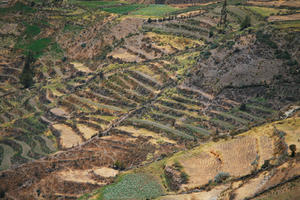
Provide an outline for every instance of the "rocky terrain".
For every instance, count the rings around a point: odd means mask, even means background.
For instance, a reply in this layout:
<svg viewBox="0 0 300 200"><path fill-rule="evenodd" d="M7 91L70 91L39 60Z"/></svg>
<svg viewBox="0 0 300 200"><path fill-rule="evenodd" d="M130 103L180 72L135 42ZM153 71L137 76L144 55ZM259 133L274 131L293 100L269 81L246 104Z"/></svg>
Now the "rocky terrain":
<svg viewBox="0 0 300 200"><path fill-rule="evenodd" d="M257 1L237 0L215 1L90 1L64 0L60 1L18 0L0 2L0 199L99 199L106 200L129 199L189 199L287 199L294 200L299 198L300 104L300 22L298 1Z"/></svg>

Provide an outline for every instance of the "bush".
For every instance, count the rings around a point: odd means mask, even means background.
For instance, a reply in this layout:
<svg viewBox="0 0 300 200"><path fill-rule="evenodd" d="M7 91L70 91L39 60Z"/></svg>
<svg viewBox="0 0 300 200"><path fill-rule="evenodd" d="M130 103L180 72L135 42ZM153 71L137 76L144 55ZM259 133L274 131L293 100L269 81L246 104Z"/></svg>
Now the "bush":
<svg viewBox="0 0 300 200"><path fill-rule="evenodd" d="M239 110L244 111L246 111L247 110L246 105L245 103L242 103L239 108Z"/></svg>
<svg viewBox="0 0 300 200"><path fill-rule="evenodd" d="M297 145L293 144L289 146L289 150L290 149L292 153L291 152L291 157L295 157L296 147L296 146Z"/></svg>
<svg viewBox="0 0 300 200"><path fill-rule="evenodd" d="M182 171L180 174L180 176L182 180L182 184L187 184L189 179L189 177L186 173Z"/></svg>
<svg viewBox="0 0 300 200"><path fill-rule="evenodd" d="M298 65L298 62L295 60L289 59L289 61L287 63L288 66L293 66Z"/></svg>
<svg viewBox="0 0 300 200"><path fill-rule="evenodd" d="M257 41L261 42L259 43L264 43L271 47L271 48L276 49L278 48L277 44L275 42L271 41L271 35L269 34L264 34L263 31L259 30L261 31L259 31L256 33L256 37Z"/></svg>
<svg viewBox="0 0 300 200"><path fill-rule="evenodd" d="M230 177L230 174L229 173L222 172L218 173L214 178L214 181L217 183L221 183Z"/></svg>
<svg viewBox="0 0 300 200"><path fill-rule="evenodd" d="M277 59L290 59L291 58L290 54L286 51L276 50L275 55Z"/></svg>
<svg viewBox="0 0 300 200"><path fill-rule="evenodd" d="M201 52L201 55L206 59L207 59L211 56L211 52L207 51L203 51L205 52Z"/></svg>
<svg viewBox="0 0 300 200"><path fill-rule="evenodd" d="M248 15L246 16L245 17L240 26L240 30L245 30L243 29L247 28L251 26L251 19Z"/></svg>
<svg viewBox="0 0 300 200"><path fill-rule="evenodd" d="M125 164L121 161L117 160L114 164L113 168L117 170L124 170L125 168Z"/></svg>
<svg viewBox="0 0 300 200"><path fill-rule="evenodd" d="M213 31L211 29L209 33L209 38L213 37L214 35Z"/></svg>

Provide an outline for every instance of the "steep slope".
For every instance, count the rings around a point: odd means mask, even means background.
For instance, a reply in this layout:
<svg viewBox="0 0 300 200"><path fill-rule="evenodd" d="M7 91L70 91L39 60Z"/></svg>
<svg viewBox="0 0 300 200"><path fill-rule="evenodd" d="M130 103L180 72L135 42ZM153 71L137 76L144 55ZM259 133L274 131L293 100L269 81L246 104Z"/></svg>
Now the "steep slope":
<svg viewBox="0 0 300 200"><path fill-rule="evenodd" d="M241 1L228 1L228 24L225 30L218 26L222 3L210 2L200 5L150 5L113 1L58 1L36 2L18 1L0 7L1 26L0 63L1 76L0 93L0 167L0 197L8 199L75 199L86 193L107 194L104 199L116 199L113 186L107 186L114 182L123 192L136 190L136 185L126 184L131 182L145 185L135 198L142 199L149 194L154 198L173 190L178 191L162 198L190 198L194 196L223 194L224 198L236 195L236 199L243 199L244 190L248 191L247 198L254 196L297 175L298 160L284 156L287 151L283 146L297 143L299 120L295 117L295 123L290 119L282 122L270 123L294 115L299 108L300 89L299 74L299 20L290 21L288 16L294 16L298 11L296 5L283 8L275 8L252 6ZM32 65L34 80L33 86L25 90L19 80L28 52L33 52L35 61ZM252 26L241 30L240 24L248 14ZM150 177L144 170L150 168L160 173ZM131 168L142 175L125 176ZM260 187L252 187L267 178L267 183ZM270 122L259 130L259 134L254 127ZM210 182L216 177L226 184ZM209 194L197 190L213 188ZM232 145L239 149L240 154L231 150ZM283 178L275 181L273 173ZM287 136L281 139L281 131L286 132ZM187 197L183 192L194 193ZM148 188L154 188L155 192L149 192ZM149 179L149 186L143 181ZM288 172L282 175L280 170ZM287 127L280 128L281 123ZM199 171L198 166L204 166ZM240 134L251 129L248 133ZM163 178L167 173L168 179Z"/></svg>

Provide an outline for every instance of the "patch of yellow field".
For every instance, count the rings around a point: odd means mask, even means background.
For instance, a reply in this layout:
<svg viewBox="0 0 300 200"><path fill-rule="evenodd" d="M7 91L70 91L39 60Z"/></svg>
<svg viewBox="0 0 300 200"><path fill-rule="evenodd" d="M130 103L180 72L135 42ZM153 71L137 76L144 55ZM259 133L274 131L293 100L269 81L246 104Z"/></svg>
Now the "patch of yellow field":
<svg viewBox="0 0 300 200"><path fill-rule="evenodd" d="M183 166L183 170L190 176L188 184L182 185L181 190L191 189L197 187L207 184L209 180L213 180L216 175L221 172L229 173L231 177L240 177L249 174L257 167L261 167L265 160L269 160L274 157L276 137L274 137L274 126L278 129L284 131L286 134L285 139L288 144L296 144L299 152L300 122L300 118L298 117L268 124L258 127L256 127L242 134L231 140L220 141L216 143L212 142L189 151L177 153L167 161L167 165L172 165L176 160Z"/></svg>
<svg viewBox="0 0 300 200"><path fill-rule="evenodd" d="M98 184L99 185L105 184L105 183L98 181L94 180L92 177L92 171L90 170L70 170L66 171L63 171L58 173L58 176L65 181L75 182L82 183Z"/></svg>
<svg viewBox="0 0 300 200"><path fill-rule="evenodd" d="M110 56L111 56L116 59L120 59L125 61L128 62L135 62L133 61L140 62L144 60L139 57L139 56L129 53L126 49L122 48L118 48L116 49L107 55Z"/></svg>
<svg viewBox="0 0 300 200"><path fill-rule="evenodd" d="M153 138L148 141L154 144L163 143L167 143L176 144L176 142L165 137L161 136L157 133L150 131L146 129L141 128L139 129L134 128L136 127L130 126L121 126L116 128L119 130L124 131L131 133L131 134L136 137L141 136L145 137L149 137Z"/></svg>
<svg viewBox="0 0 300 200"><path fill-rule="evenodd" d="M286 133L285 140L287 144L288 145L295 144L297 148L296 152L300 152L300 122L299 118L290 118L292 119L288 119L286 123L278 123L275 125L277 129L278 129Z"/></svg>
<svg viewBox="0 0 300 200"><path fill-rule="evenodd" d="M82 143L82 141L81 137L74 132L71 127L68 126L64 124L57 124L53 125L53 128L60 132L60 144L65 148L69 148L77 145L81 143Z"/></svg>
<svg viewBox="0 0 300 200"><path fill-rule="evenodd" d="M169 35L164 35L151 32L150 32L145 35L148 37L157 45L154 46L166 48L166 50L172 51L172 47L173 47L179 50L185 50L183 49L188 48L204 45L204 42L182 37L175 36Z"/></svg>
<svg viewBox="0 0 300 200"><path fill-rule="evenodd" d="M119 172L118 170L115 170L111 168L103 167L102 168L96 169L93 170L93 172L97 175L107 178L111 177L115 177Z"/></svg>
<svg viewBox="0 0 300 200"><path fill-rule="evenodd" d="M162 79L160 74L159 73L155 73L155 71L151 69L149 69L151 68L145 65L139 65L141 66L136 66L129 68L135 71L138 71L150 76L154 79L161 84L163 83L160 80Z"/></svg>
<svg viewBox="0 0 300 200"><path fill-rule="evenodd" d="M75 68L79 71L89 73L91 72L91 70L83 64L78 62L71 62L71 64L73 64Z"/></svg>
<svg viewBox="0 0 300 200"><path fill-rule="evenodd" d="M79 129L82 134L83 132L83 135L85 139L89 139L94 135L98 133L98 131L94 129L83 124L77 124L77 128Z"/></svg>

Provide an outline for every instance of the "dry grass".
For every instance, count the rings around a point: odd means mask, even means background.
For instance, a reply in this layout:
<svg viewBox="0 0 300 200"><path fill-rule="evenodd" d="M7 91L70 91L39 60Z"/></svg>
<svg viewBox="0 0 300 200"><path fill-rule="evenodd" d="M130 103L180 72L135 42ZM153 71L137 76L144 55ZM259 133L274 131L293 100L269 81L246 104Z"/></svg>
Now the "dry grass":
<svg viewBox="0 0 300 200"><path fill-rule="evenodd" d="M91 70L83 64L81 63L75 62L71 62L71 64L73 64L75 68L79 71L89 73L91 72Z"/></svg>
<svg viewBox="0 0 300 200"><path fill-rule="evenodd" d="M138 136L146 137L150 137L152 138L148 141L154 144L165 143L177 144L176 143L176 142L165 137L161 136L157 133L150 131L146 129L140 128L139 129L132 126L120 126L122 127L117 127L118 131L119 130L125 131L130 133L135 137L140 137Z"/></svg>
<svg viewBox="0 0 300 200"><path fill-rule="evenodd" d="M300 20L300 13L296 13L296 14L287 15L279 16L270 16L268 19L269 22L280 21L289 21Z"/></svg>
<svg viewBox="0 0 300 200"><path fill-rule="evenodd" d="M83 135L85 139L89 139L94 135L98 133L98 131L94 129L83 124L77 124L77 128L79 129L82 134L83 132Z"/></svg>
<svg viewBox="0 0 300 200"><path fill-rule="evenodd" d="M69 148L79 144L82 143L82 139L72 130L72 128L64 124L57 124L53 125L53 127L60 132L60 144L61 144L63 148Z"/></svg>

